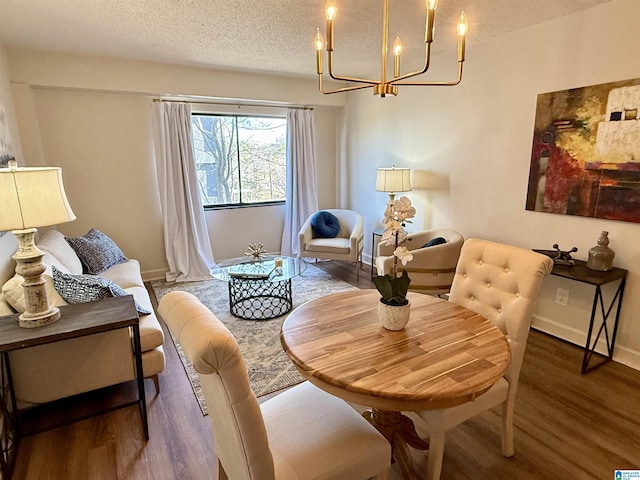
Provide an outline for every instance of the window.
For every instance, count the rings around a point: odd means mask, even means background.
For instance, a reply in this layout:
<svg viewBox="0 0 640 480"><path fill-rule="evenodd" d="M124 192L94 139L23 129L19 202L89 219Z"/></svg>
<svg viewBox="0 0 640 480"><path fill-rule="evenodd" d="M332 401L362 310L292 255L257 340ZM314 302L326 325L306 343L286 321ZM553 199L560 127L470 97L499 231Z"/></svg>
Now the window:
<svg viewBox="0 0 640 480"><path fill-rule="evenodd" d="M203 205L208 207L254 205L285 202L286 189L286 117L281 117L193 113L191 119L195 159L200 193Z"/></svg>

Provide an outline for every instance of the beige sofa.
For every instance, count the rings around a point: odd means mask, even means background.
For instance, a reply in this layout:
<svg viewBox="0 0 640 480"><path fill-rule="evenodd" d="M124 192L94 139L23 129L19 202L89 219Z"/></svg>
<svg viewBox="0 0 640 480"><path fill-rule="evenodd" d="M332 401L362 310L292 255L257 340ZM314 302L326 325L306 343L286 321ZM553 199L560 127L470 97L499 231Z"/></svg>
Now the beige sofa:
<svg viewBox="0 0 640 480"><path fill-rule="evenodd" d="M10 353L10 359L18 408L25 408L58 399L135 379L135 364L131 350L130 333L128 329L117 330L16 351ZM52 282L52 266L65 273L82 274L82 265L78 257L60 232L53 230L38 233L36 244L45 253L47 292L52 305L60 306L67 303L57 293ZM145 378L151 378L159 392L158 374L163 371L165 362L163 349L164 337L162 329L154 313L140 316L140 327L143 369ZM14 279L15 262L11 258L17 248L17 241L12 234L8 233L0 237L0 286L4 286L0 298L0 316L19 311L19 279ZM127 293L132 294L139 305L149 311L153 312L150 298L142 280L138 261L130 259L111 267L99 275L118 283ZM64 322L64 315L58 322Z"/></svg>

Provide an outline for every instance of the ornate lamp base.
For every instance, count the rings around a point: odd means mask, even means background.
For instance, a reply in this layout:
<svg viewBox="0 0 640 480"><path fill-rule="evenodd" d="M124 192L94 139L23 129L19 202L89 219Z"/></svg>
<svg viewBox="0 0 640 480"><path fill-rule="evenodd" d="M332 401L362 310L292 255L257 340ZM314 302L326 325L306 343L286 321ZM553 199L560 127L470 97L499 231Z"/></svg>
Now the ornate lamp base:
<svg viewBox="0 0 640 480"><path fill-rule="evenodd" d="M45 286L45 280L43 274L46 266L42 260L44 253L36 247L34 242L35 228L28 229L11 231L17 237L19 244L18 249L13 258L16 262L16 273L24 278L23 286L26 304L26 311L19 316L19 326L26 328L32 328L44 326L57 321L60 317L59 308L50 306Z"/></svg>

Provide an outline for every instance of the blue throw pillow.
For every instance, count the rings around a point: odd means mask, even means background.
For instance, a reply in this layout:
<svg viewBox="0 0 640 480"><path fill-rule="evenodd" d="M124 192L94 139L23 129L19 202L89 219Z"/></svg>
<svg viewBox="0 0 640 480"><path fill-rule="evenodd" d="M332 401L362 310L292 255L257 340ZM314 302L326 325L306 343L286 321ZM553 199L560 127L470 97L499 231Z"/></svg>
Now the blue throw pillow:
<svg viewBox="0 0 640 480"><path fill-rule="evenodd" d="M336 216L329 212L325 211L319 211L314 214L311 219L310 222L314 237L319 238L335 238L338 234L340 230L340 226L339 221Z"/></svg>
<svg viewBox="0 0 640 480"><path fill-rule="evenodd" d="M442 237L436 237L424 244L421 248L424 248L442 244L446 243L446 240Z"/></svg>

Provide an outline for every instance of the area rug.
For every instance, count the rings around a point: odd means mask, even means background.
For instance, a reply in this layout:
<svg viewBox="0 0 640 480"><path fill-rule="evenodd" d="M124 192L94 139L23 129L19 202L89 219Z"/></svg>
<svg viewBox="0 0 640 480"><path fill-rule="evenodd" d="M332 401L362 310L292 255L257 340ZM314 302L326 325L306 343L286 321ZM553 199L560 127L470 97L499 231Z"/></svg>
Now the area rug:
<svg viewBox="0 0 640 480"><path fill-rule="evenodd" d="M154 281L151 283L158 302L165 293L176 290L185 291L193 294L222 321L236 338L247 365L251 387L257 397L263 396L299 383L303 380L283 350L279 338L281 327L287 315L270 320L243 320L230 314L229 309L228 284L223 281L213 279L199 282L179 282ZM303 274L292 279L293 307L322 296L348 290L358 290L354 286L333 277L319 268L309 264ZM208 415L207 406L202 394L197 374L182 351L178 342L172 337L175 345L203 414Z"/></svg>

